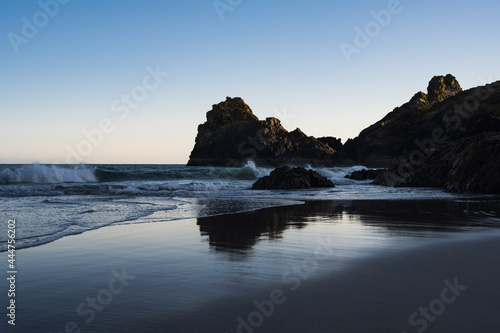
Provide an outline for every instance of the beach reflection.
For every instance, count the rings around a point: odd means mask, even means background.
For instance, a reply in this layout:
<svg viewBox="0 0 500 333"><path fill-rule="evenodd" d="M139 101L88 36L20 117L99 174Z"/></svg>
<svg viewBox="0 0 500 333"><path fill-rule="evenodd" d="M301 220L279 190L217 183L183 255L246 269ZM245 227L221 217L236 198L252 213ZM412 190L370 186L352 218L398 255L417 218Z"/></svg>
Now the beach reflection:
<svg viewBox="0 0 500 333"><path fill-rule="evenodd" d="M299 205L265 209L246 213L200 218L196 219L201 235L206 239L212 249L219 251L247 253L261 240L280 240L287 229L301 229L307 226L321 223L327 230L328 226L336 226L347 223L359 223L366 229L374 229L388 237L395 236L428 237L428 238L443 237L448 232L460 232L474 230L482 230L486 228L499 226L500 208L499 201L493 198L485 199L478 198L469 200L400 200L334 201L312 201Z"/></svg>
<svg viewBox="0 0 500 333"><path fill-rule="evenodd" d="M296 213L302 211L302 205L267 209L239 214L234 214L202 218L198 218L197 223L199 226L201 235L206 236L210 246L217 250L227 251L244 250L250 250L261 239L280 239L284 231L289 228L301 229L307 225L305 217Z"/></svg>

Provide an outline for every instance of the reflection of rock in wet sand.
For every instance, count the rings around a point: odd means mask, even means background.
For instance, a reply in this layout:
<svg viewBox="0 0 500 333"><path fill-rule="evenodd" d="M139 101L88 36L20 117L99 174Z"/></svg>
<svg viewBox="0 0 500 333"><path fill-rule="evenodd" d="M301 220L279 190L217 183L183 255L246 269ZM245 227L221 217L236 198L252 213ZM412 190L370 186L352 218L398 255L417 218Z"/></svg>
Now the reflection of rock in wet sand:
<svg viewBox="0 0 500 333"><path fill-rule="evenodd" d="M367 201L311 201L300 205L261 209L256 211L236 214L201 218L197 220L201 234L206 237L211 247L216 250L233 252L240 250L249 250L261 239L280 239L284 231L289 228L303 228L318 218L329 223L361 223L367 227L383 228L389 233L400 234L412 232L464 231L458 227L476 226L498 224L498 218L500 214L500 204L494 200L481 200L399 200L381 201L377 200Z"/></svg>

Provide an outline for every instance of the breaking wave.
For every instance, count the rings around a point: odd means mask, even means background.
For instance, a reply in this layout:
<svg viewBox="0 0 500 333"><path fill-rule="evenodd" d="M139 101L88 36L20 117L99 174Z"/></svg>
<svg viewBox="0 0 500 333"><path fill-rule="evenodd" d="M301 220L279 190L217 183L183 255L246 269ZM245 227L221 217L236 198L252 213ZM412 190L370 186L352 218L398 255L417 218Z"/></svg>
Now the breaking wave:
<svg viewBox="0 0 500 333"><path fill-rule="evenodd" d="M95 175L99 182L141 181L190 180L214 180L221 179L244 180L255 180L270 173L272 169L258 167L250 160L243 168L221 167L186 167L182 165L173 166L151 165L98 166L95 168Z"/></svg>
<svg viewBox="0 0 500 333"><path fill-rule="evenodd" d="M98 181L92 169L82 165L74 166L60 166L52 165L33 164L29 165L17 166L16 167L0 170L0 183L8 184L17 183L53 184L58 183L94 183Z"/></svg>
<svg viewBox="0 0 500 333"><path fill-rule="evenodd" d="M116 185L125 182L163 183L156 191L192 190L196 191L223 189L227 187L227 183L242 181L254 181L271 173L272 168L258 167L250 160L246 165L240 168L228 167L187 167L183 165L45 165L41 164L21 165L3 165L0 169L0 184L37 184L37 186L54 184L75 183L82 187L78 190L86 192L93 192L97 189L92 187L91 191L82 184L93 183L106 183ZM364 169L361 165L349 168L313 168L318 172L330 179L336 184L344 185L360 183L349 179L345 179L344 176L354 171ZM154 191L150 188L139 188L138 195L140 190Z"/></svg>
<svg viewBox="0 0 500 333"><path fill-rule="evenodd" d="M353 172L362 170L367 168L363 166L353 166L351 167L343 167L321 168L315 168L316 171L326 177L333 181L335 185L346 185L366 183L370 183L372 180L364 181L358 181L350 179L345 178L346 175L350 175Z"/></svg>

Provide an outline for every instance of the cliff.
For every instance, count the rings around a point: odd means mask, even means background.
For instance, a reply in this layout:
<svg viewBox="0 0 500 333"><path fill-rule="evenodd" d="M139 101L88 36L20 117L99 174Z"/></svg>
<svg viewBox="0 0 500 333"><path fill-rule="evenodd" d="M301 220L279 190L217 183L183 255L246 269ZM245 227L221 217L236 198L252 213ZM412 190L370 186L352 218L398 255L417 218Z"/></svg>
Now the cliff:
<svg viewBox="0 0 500 333"><path fill-rule="evenodd" d="M396 108L382 119L361 132L358 137L347 141L338 155L338 164L359 164L376 168L397 166L404 160L412 158L411 154L419 150L427 151L434 149L442 142L449 142L488 131L500 131L500 81L484 86L462 91L459 84L453 76L449 74L445 76L435 76L430 82L427 89L427 93L419 92L413 96L409 102Z"/></svg>
<svg viewBox="0 0 500 333"><path fill-rule="evenodd" d="M415 165L408 161L385 171L375 179L374 184L399 187L433 187L442 188L450 192L481 193L500 193L500 132L487 132L449 142L444 142L435 149L419 163Z"/></svg>
<svg viewBox="0 0 500 333"><path fill-rule="evenodd" d="M374 168L390 168L375 179L376 184L392 186L415 186L438 187L451 191L481 193L500 193L500 104L500 81L463 91L455 77L449 74L445 76L434 76L429 83L426 92L418 92L407 102L361 132L358 137L348 140L344 145L335 137L314 138L306 135L299 128L289 133L276 118L258 119L247 104L240 98L229 98L213 107L207 114L207 121L199 126L195 145L187 165L241 166L252 160L259 166L279 166L287 164L321 166L346 165L363 165Z"/></svg>
<svg viewBox="0 0 500 333"><path fill-rule="evenodd" d="M213 105L212 110L207 112L206 123L199 125L195 144L189 159L188 166L223 166L236 167L244 165L250 160L261 166L279 166L284 164L305 165L333 165L336 151L327 144L305 134L299 129L289 132L283 127L277 118L266 118L266 120L259 120L253 113L249 106L239 97L233 98L227 97L226 101Z"/></svg>

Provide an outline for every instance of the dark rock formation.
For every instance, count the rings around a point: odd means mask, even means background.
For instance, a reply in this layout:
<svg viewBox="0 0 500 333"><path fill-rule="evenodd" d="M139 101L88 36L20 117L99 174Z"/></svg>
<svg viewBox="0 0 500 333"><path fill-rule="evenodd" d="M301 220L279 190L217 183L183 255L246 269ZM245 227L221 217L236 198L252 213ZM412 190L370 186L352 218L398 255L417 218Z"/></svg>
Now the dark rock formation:
<svg viewBox="0 0 500 333"><path fill-rule="evenodd" d="M321 137L316 139L321 142L326 144L336 151L340 151L342 149L343 145L340 138L330 137Z"/></svg>
<svg viewBox="0 0 500 333"><path fill-rule="evenodd" d="M461 87L455 77L449 74L444 77L442 76L434 76L429 83L427 90L428 90L428 99L430 106L438 102L441 102L450 97L454 96L458 93L462 91Z"/></svg>
<svg viewBox="0 0 500 333"><path fill-rule="evenodd" d="M278 166L289 163L297 165L333 165L336 151L326 144L306 135L299 129L289 132L283 128L279 120L275 118L268 118L264 121L259 120L253 113L249 106L240 98L227 98L225 101L213 106L212 110L207 113L207 121L199 126L195 146L191 153L188 166L232 166L236 167L245 165L249 160L253 160L257 165L266 166Z"/></svg>
<svg viewBox="0 0 500 333"><path fill-rule="evenodd" d="M355 139L349 139L343 146L341 141L333 137L316 138L305 135L300 129L290 132L284 129L277 118L268 118L264 121L258 119L241 98L229 98L213 107L207 114L207 121L199 126L195 145L187 165L241 166L251 159L259 166L278 166L287 164L328 166L360 164L370 168L393 168L377 177L376 183L394 186L423 186L440 187L452 191L486 193L499 193L498 182L488 168L498 173L497 137L500 132L500 81L463 91L455 78L449 75L433 77L427 86L427 93L418 92L406 103L396 108L379 121L365 129ZM358 179L368 179L374 176L368 172L351 175ZM294 180L293 185L302 186L302 181Z"/></svg>
<svg viewBox="0 0 500 333"><path fill-rule="evenodd" d="M448 191L474 193L500 193L500 132L487 132L475 136L467 137L451 142L443 143L430 154L420 166L412 165L408 160L406 164L395 167L382 173L373 183L377 184L391 186L430 187L442 188Z"/></svg>
<svg viewBox="0 0 500 333"><path fill-rule="evenodd" d="M256 190L269 189L301 189L327 187L334 187L333 182L313 170L308 170L299 167L295 168L291 168L287 166L284 166L274 169L269 176L262 177L253 184L252 189Z"/></svg>
<svg viewBox="0 0 500 333"><path fill-rule="evenodd" d="M399 164L401 160L411 158L410 154L417 150L425 151L426 156L440 143L478 134L487 131L500 131L500 81L484 86L462 91L459 84L452 75L434 77L429 84L427 94L420 92L413 96L409 102L396 108L381 120L362 131L358 137L347 141L337 155L338 164L359 164L374 168L382 168L391 167Z"/></svg>
<svg viewBox="0 0 500 333"><path fill-rule="evenodd" d="M361 181L366 180L373 180L375 179L386 170L384 169L362 169L364 170L355 171L350 174L346 175L344 178Z"/></svg>

